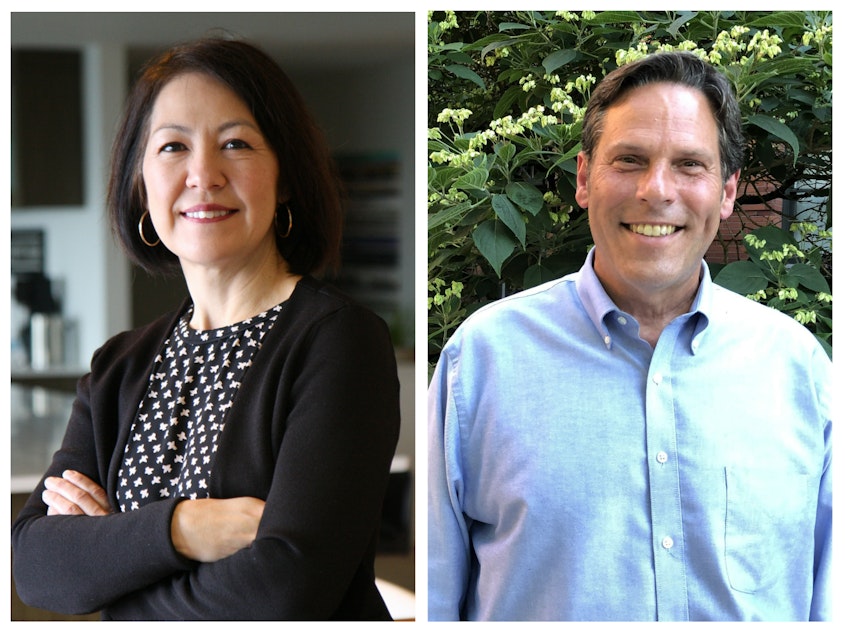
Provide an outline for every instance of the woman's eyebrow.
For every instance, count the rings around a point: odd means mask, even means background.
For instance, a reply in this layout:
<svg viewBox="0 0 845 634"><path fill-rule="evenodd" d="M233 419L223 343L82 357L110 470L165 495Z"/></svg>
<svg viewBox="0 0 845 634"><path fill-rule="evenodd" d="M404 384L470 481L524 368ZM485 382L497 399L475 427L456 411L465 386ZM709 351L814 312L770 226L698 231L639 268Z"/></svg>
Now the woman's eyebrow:
<svg viewBox="0 0 845 634"><path fill-rule="evenodd" d="M237 119L222 123L217 129L218 134L237 127L244 126L254 130L259 131L256 125L252 122L246 119ZM187 134L191 132L191 127L176 123L162 123L151 132L154 133L165 130L169 130Z"/></svg>

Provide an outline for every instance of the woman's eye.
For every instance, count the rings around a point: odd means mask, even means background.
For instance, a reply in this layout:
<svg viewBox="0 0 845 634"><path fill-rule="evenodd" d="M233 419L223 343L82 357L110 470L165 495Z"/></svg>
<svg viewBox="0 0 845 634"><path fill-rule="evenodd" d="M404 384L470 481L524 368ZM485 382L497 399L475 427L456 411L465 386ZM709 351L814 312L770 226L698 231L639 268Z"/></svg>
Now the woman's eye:
<svg viewBox="0 0 845 634"><path fill-rule="evenodd" d="M228 141L223 145L224 149L247 149L250 147L248 143L239 139L233 139Z"/></svg>
<svg viewBox="0 0 845 634"><path fill-rule="evenodd" d="M160 148L160 152L174 152L186 150L186 146L182 143L178 142L170 142L165 144Z"/></svg>

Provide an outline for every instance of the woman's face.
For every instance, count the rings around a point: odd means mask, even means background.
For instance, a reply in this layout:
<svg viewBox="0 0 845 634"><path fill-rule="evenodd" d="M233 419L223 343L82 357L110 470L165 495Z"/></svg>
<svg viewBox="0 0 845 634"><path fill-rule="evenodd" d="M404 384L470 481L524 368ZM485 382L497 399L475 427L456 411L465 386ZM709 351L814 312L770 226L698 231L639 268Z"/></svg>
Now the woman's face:
<svg viewBox="0 0 845 634"><path fill-rule="evenodd" d="M252 258L266 257L270 249L276 251L274 217L276 208L281 199L278 189L279 168L277 159L245 103L225 85L205 74L189 73L174 78L162 88L152 108L142 169L148 207L154 227L163 244L179 257L182 266L196 265L214 268L247 266Z"/></svg>

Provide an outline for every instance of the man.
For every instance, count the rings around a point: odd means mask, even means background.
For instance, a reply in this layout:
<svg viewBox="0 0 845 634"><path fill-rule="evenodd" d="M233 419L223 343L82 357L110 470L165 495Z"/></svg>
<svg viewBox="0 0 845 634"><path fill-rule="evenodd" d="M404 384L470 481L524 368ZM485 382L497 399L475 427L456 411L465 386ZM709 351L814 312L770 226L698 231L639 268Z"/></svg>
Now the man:
<svg viewBox="0 0 845 634"><path fill-rule="evenodd" d="M610 73L594 92L585 117L577 174L577 203L588 211L595 246L581 271L487 306L470 317L445 347L430 387L429 616L430 620L823 620L830 618L831 496L831 362L809 332L790 318L714 285L702 259L722 220L732 213L743 154L739 109L726 78L689 52L652 55Z"/></svg>

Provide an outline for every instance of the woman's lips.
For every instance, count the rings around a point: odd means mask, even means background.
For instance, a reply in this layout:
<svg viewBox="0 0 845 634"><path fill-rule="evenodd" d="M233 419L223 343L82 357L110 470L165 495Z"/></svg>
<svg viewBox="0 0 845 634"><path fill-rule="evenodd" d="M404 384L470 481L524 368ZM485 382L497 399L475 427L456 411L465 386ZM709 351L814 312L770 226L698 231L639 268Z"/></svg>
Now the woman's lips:
<svg viewBox="0 0 845 634"><path fill-rule="evenodd" d="M193 220L214 220L222 218L234 213L238 210L226 208L218 205L197 205L183 211L181 215Z"/></svg>

